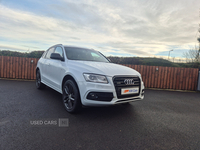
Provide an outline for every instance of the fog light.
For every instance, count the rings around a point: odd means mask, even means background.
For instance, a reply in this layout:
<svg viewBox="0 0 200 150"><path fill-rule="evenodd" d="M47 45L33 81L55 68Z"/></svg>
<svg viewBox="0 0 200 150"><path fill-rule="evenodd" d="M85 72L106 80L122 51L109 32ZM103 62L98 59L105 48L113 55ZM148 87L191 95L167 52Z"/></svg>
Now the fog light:
<svg viewBox="0 0 200 150"><path fill-rule="evenodd" d="M89 100L106 101L108 102L111 101L113 98L113 93L111 92L91 92L89 93L88 94L86 98Z"/></svg>
<svg viewBox="0 0 200 150"><path fill-rule="evenodd" d="M88 94L87 98L93 100L97 100L98 98L97 94L91 92L91 93Z"/></svg>

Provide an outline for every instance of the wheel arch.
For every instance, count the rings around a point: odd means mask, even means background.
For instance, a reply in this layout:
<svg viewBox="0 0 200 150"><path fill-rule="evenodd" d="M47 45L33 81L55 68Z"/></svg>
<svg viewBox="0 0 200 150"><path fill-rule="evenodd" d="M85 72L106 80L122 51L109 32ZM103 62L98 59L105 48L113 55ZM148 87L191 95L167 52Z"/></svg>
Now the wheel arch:
<svg viewBox="0 0 200 150"><path fill-rule="evenodd" d="M65 75L62 81L62 88L61 86L63 92L63 86L65 82L66 81L70 79L73 80L77 87L79 92L79 96L80 94L80 92L79 87L75 79L72 75L66 74L68 75Z"/></svg>
<svg viewBox="0 0 200 150"><path fill-rule="evenodd" d="M35 71L37 72L35 72L36 74L39 69L40 71L39 67L36 67Z"/></svg>

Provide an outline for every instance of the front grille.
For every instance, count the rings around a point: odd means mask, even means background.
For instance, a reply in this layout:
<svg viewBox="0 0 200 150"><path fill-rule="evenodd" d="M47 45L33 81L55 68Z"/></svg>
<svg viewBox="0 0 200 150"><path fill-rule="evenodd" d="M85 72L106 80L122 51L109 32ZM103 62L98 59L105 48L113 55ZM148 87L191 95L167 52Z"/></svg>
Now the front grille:
<svg viewBox="0 0 200 150"><path fill-rule="evenodd" d="M118 98L127 98L137 96L139 96L141 83L140 78L137 76L115 76L114 78L113 76L113 81L117 95ZM121 95L121 89L126 88L131 88L134 87L139 87L139 93L129 94L125 95ZM133 79L134 83L133 85L126 85L124 82L125 79Z"/></svg>

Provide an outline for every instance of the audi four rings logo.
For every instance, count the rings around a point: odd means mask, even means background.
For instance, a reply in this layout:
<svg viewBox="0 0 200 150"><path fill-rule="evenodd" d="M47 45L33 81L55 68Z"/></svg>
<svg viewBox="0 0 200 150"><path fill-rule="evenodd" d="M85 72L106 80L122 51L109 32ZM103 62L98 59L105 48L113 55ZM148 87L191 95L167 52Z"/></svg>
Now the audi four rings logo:
<svg viewBox="0 0 200 150"><path fill-rule="evenodd" d="M132 79L125 79L124 82L126 85L134 85L134 80Z"/></svg>

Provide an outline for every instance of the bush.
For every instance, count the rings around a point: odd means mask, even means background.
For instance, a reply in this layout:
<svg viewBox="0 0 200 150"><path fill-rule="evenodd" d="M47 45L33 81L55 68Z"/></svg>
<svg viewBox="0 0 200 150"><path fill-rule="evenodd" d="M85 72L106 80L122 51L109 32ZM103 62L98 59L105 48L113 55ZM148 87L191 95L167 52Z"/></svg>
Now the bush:
<svg viewBox="0 0 200 150"><path fill-rule="evenodd" d="M0 56L6 56L21 57L36 58L40 58L44 52L45 51L33 51L29 53L15 52L16 51L3 50L1 51L0 49Z"/></svg>

